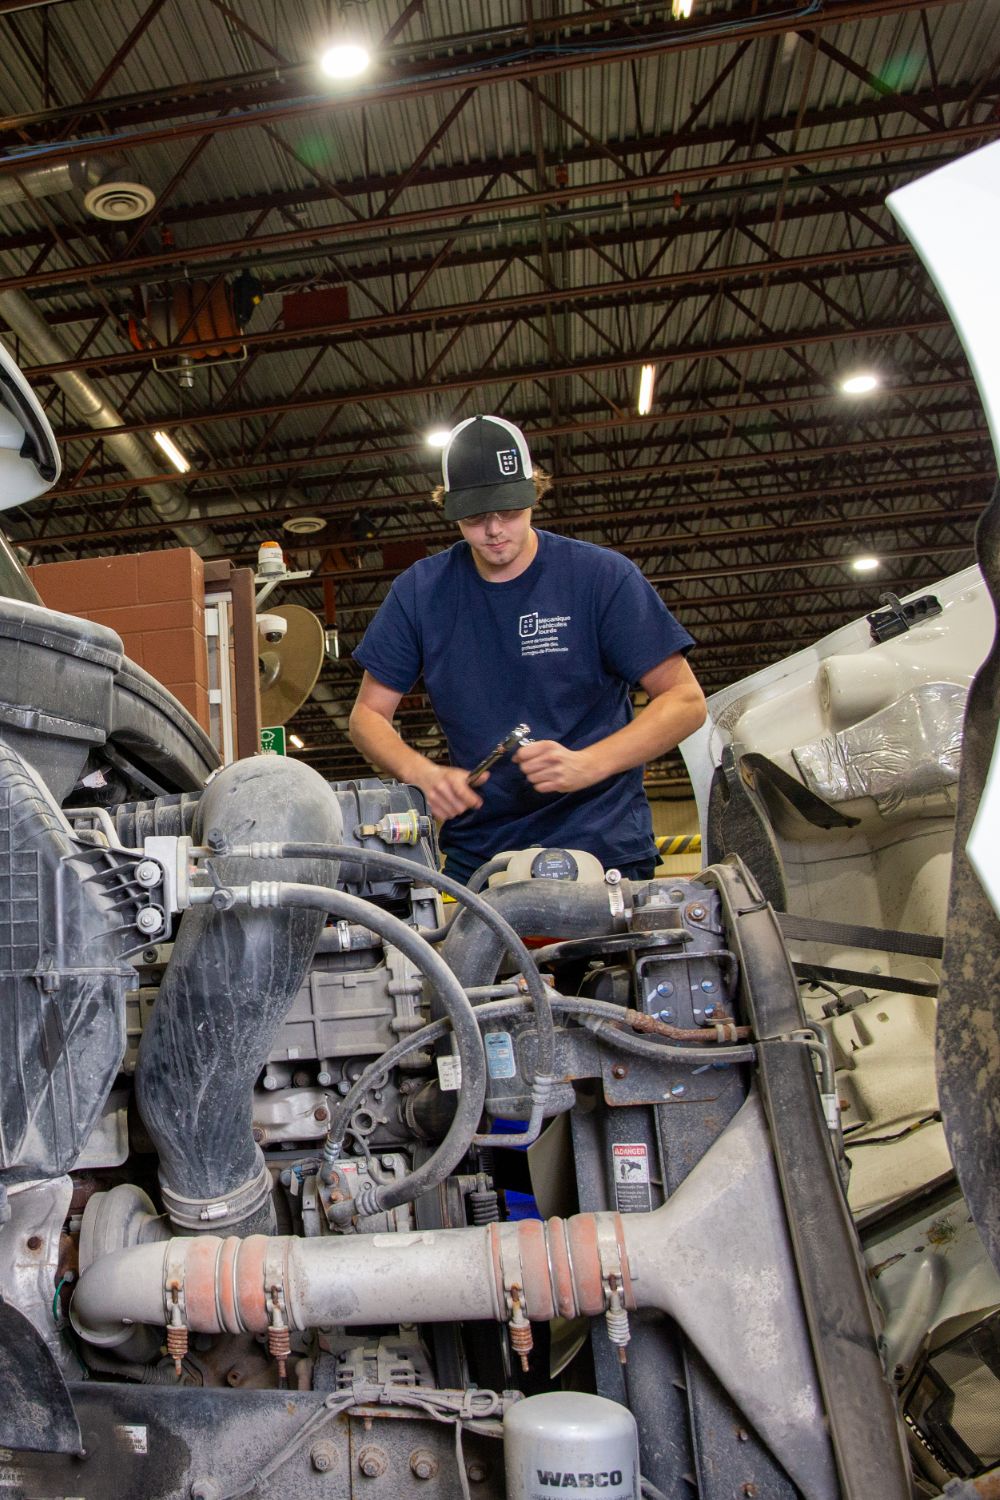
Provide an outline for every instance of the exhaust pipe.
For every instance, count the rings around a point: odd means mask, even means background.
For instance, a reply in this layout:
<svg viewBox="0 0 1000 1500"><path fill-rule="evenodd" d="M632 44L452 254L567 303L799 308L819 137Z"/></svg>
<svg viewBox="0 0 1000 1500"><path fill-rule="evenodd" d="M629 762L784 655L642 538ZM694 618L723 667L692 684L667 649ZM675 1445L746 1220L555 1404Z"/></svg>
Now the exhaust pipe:
<svg viewBox="0 0 1000 1500"><path fill-rule="evenodd" d="M653 1308L674 1318L808 1500L837 1500L840 1494L764 1113L755 1092L668 1203L652 1214L587 1213L570 1219L497 1224L479 1228L310 1239L275 1237L179 1239L115 1251L85 1270L73 1300L72 1319L81 1337L101 1342L125 1323L167 1324L174 1350L183 1331L267 1333L276 1351L291 1330L337 1325L488 1320L511 1323L519 1349L530 1348L530 1320L608 1315L609 1330L620 1347L627 1336L627 1311ZM870 1350L857 1350L865 1377L883 1379L873 1339Z"/></svg>

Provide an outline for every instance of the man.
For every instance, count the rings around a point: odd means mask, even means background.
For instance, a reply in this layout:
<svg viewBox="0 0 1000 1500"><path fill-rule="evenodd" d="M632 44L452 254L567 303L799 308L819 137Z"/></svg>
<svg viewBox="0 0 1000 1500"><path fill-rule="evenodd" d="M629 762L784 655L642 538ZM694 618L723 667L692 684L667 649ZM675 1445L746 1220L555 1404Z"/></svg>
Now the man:
<svg viewBox="0 0 1000 1500"><path fill-rule="evenodd" d="M437 492L448 520L457 522L463 540L441 554L419 561L396 580L353 656L366 669L350 720L351 741L373 763L422 790L441 827L446 872L463 881L483 862L502 851L536 845L582 848L631 878L649 878L657 861L650 813L642 785L642 766L699 728L705 717L705 700L683 654L694 644L632 562L612 551L533 528L532 509L551 481L534 467L522 432L503 418L477 415L454 428L443 451L443 484ZM392 726L396 706L421 675L448 746L451 764L440 765L409 746ZM470 770L519 722L527 722L535 739L472 786ZM637 682L648 694L648 705L633 716L628 689Z"/></svg>

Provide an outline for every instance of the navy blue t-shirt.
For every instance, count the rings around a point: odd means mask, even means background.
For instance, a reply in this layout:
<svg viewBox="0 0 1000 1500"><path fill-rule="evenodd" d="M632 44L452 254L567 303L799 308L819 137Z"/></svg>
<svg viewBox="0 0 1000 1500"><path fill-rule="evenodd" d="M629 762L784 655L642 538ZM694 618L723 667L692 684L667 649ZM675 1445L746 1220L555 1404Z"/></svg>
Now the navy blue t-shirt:
<svg viewBox="0 0 1000 1500"><path fill-rule="evenodd" d="M373 678L396 692L408 693L422 674L433 711L446 738L451 764L472 769L518 722L527 722L535 739L552 739L576 751L622 728L633 717L628 689L665 658L691 648L693 641L632 562L614 551L539 530L537 556L519 577L503 583L482 580L466 542L416 563L397 578L353 656ZM477 864L503 850L554 844L591 851L607 866L633 864L656 854L640 766L571 794L539 794L510 759L495 766L480 791L484 806L443 823L440 843L463 863Z"/></svg>

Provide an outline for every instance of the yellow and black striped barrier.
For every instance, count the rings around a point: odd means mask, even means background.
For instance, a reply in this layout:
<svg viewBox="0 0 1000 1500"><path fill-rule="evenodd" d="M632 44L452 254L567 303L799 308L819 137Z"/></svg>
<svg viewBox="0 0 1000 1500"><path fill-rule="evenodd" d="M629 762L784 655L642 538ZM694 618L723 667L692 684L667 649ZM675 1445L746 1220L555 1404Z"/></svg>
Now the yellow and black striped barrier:
<svg viewBox="0 0 1000 1500"><path fill-rule="evenodd" d="M701 835L697 834L666 836L655 839L656 845L661 858L684 854L693 854L701 852Z"/></svg>

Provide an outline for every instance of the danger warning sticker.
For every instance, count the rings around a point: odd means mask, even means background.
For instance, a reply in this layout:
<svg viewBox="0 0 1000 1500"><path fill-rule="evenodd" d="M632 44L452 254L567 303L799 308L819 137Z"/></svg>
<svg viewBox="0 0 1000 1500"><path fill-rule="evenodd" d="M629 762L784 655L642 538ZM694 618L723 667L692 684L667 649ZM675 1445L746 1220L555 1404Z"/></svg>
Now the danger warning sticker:
<svg viewBox="0 0 1000 1500"><path fill-rule="evenodd" d="M613 1170L617 1208L619 1212L649 1211L651 1207L651 1192L648 1148L644 1142L618 1142L612 1144Z"/></svg>

